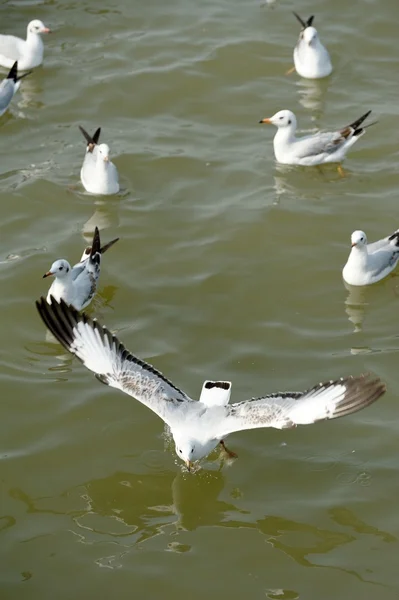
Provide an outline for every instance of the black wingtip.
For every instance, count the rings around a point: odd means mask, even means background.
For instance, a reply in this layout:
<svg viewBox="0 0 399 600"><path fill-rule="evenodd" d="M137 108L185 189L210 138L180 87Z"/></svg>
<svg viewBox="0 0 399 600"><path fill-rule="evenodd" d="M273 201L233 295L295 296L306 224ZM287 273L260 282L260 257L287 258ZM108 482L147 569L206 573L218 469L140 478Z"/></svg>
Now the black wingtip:
<svg viewBox="0 0 399 600"><path fill-rule="evenodd" d="M96 225L94 233L92 244L90 256L91 260L98 252L99 256L101 253L101 247L99 230L97 226Z"/></svg>
<svg viewBox="0 0 399 600"><path fill-rule="evenodd" d="M293 10L293 14L302 26L304 28L308 27L307 26L307 23L294 11Z"/></svg>
<svg viewBox="0 0 399 600"><path fill-rule="evenodd" d="M314 18L314 15L311 15L305 22L294 10L293 12L294 16L295 16L304 29L311 26L313 22Z"/></svg>
<svg viewBox="0 0 399 600"><path fill-rule="evenodd" d="M7 76L7 79L11 79L15 82L17 82L18 70L18 61L15 61L9 72Z"/></svg>
<svg viewBox="0 0 399 600"><path fill-rule="evenodd" d="M101 130L101 128L98 128L92 138L89 134L83 127L79 125L78 127L86 141L88 146L89 150L92 150L96 144L97 144L100 136Z"/></svg>
<svg viewBox="0 0 399 600"><path fill-rule="evenodd" d="M112 240L103 246L100 250L101 254L103 254L118 241L119 241L120 238L119 237Z"/></svg>
<svg viewBox="0 0 399 600"><path fill-rule="evenodd" d="M99 127L95 132L92 138L92 139L95 144L99 144L98 143L100 136L101 131L101 127Z"/></svg>
<svg viewBox="0 0 399 600"><path fill-rule="evenodd" d="M355 130L355 135L356 133L358 134L362 132L362 130L361 128L359 129L360 126L371 113L373 111L369 110L359 118L348 126Z"/></svg>

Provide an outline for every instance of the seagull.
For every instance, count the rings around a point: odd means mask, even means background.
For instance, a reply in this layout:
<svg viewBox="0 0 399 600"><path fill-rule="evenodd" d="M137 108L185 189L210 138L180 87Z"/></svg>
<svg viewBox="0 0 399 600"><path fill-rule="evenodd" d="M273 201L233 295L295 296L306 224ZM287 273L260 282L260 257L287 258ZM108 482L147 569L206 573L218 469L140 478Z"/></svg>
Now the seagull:
<svg viewBox="0 0 399 600"><path fill-rule="evenodd" d="M35 304L44 323L63 346L74 355L103 383L120 390L135 398L154 412L169 426L174 440L177 456L184 461L189 471L196 462L205 457L220 444L224 447L224 440L229 434L243 430L265 427L283 429L348 415L362 409L376 401L387 390L380 379L364 375L343 378L318 384L304 392L294 392L276 393L229 405L232 382L205 380L199 401L195 401L149 364L136 357L106 328L85 314L80 313L62 299L58 301L53 297L49 305L43 297Z"/></svg>
<svg viewBox="0 0 399 600"><path fill-rule="evenodd" d="M273 141L275 157L280 164L311 166L334 162L339 163L344 159L348 150L365 132L365 127L359 127L372 111L366 113L349 125L337 131L331 132L319 132L315 134L298 138L294 135L297 128L297 121L294 113L289 110L281 110L269 118L262 119L259 123L272 124L278 128Z"/></svg>
<svg viewBox="0 0 399 600"><path fill-rule="evenodd" d="M96 292L100 271L101 255L115 243L120 239L118 237L102 247L100 245L100 237L98 228L96 226L93 238L92 246L85 249L80 262L71 267L68 261L61 259L55 261L48 272L43 275L43 279L54 274L55 279L50 288L47 297L47 302L51 302L51 298L59 301L62 299L74 306L76 310L81 310L87 306L91 301Z"/></svg>
<svg viewBox="0 0 399 600"><path fill-rule="evenodd" d="M86 191L90 193L103 195L116 194L120 189L117 170L115 166L109 158L110 150L107 144L98 144L101 128L98 128L92 138L80 125L79 128L87 142L87 147L85 156L81 170L81 181Z"/></svg>
<svg viewBox="0 0 399 600"><path fill-rule="evenodd" d="M39 66L43 61L43 52L44 48L41 34L49 33L52 31L44 25L41 20L32 20L27 27L27 36L26 40L10 35L0 35L0 65L7 68L11 68L16 60L18 63L18 67L20 71L28 70Z"/></svg>
<svg viewBox="0 0 399 600"><path fill-rule="evenodd" d="M312 25L315 16L311 16L306 22L294 11L294 15L303 27L300 33L299 38L294 50L294 63L297 73L304 78L313 79L323 78L331 74L332 70L332 66L329 53L320 41L317 30Z"/></svg>
<svg viewBox="0 0 399 600"><path fill-rule="evenodd" d="M366 235L363 231L357 230L351 234L351 244L352 248L347 262L342 271L343 278L348 285L359 286L363 286L375 283L379 281L391 273L395 268L399 260L399 230L397 230L389 236L376 242L368 244Z"/></svg>
<svg viewBox="0 0 399 600"><path fill-rule="evenodd" d="M32 73L32 71L28 71L22 75L18 76L18 61L15 61L7 76L0 84L0 117L4 114L9 106L13 97L19 88L21 79Z"/></svg>

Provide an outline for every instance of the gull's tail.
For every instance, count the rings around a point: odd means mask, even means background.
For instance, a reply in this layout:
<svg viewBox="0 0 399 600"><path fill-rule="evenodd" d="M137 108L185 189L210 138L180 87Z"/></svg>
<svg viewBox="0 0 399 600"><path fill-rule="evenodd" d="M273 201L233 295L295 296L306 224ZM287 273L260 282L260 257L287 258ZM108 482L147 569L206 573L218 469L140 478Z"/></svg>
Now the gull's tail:
<svg viewBox="0 0 399 600"><path fill-rule="evenodd" d="M208 406L223 406L227 405L230 399L231 391L231 382L227 381L216 381L206 380L203 385L199 401L204 404Z"/></svg>

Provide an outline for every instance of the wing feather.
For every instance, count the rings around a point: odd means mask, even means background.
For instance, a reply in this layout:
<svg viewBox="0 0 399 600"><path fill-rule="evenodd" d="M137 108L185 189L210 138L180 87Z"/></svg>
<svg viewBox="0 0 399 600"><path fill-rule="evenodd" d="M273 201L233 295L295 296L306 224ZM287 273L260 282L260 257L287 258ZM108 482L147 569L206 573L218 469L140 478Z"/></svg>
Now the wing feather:
<svg viewBox="0 0 399 600"><path fill-rule="evenodd" d="M326 419L332 419L347 415L362 409L376 401L386 391L385 384L378 378L373 379L366 375L362 375L355 377L349 377L318 384L306 392L292 392L272 394L261 398L257 398L226 406L226 417L221 424L221 430L217 436L221 438L235 431L265 427L273 427L279 429L287 428L302 424L309 424Z"/></svg>
<svg viewBox="0 0 399 600"><path fill-rule="evenodd" d="M97 321L93 320L84 313L80 313L62 300L58 303L52 296L50 305L42 298L36 302L37 310L45 324L62 345L79 359L101 382L118 389L132 396L152 410L168 424L173 420L174 408L178 403L193 402L189 397L149 364L132 355L116 337L106 328L99 325Z"/></svg>

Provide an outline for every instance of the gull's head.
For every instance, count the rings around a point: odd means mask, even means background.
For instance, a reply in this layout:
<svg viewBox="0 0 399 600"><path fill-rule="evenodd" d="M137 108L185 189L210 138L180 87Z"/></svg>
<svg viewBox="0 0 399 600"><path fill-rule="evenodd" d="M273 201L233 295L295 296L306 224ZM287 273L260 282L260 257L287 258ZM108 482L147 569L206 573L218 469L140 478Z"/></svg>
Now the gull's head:
<svg viewBox="0 0 399 600"><path fill-rule="evenodd" d="M285 128L296 129L296 118L293 112L289 110L281 110L269 118L262 119L259 123L272 124L279 128Z"/></svg>
<svg viewBox="0 0 399 600"><path fill-rule="evenodd" d="M195 462L199 460L208 454L213 448L210 448L208 452L202 444L192 438L185 436L181 436L175 433L174 431L173 435L175 444L176 453L179 458L184 462L189 472L193 467Z"/></svg>
<svg viewBox="0 0 399 600"><path fill-rule="evenodd" d="M43 275L43 279L49 276L54 276L58 278L62 278L67 277L71 270L71 265L67 261L63 259L59 259L53 263L49 271Z"/></svg>
<svg viewBox="0 0 399 600"><path fill-rule="evenodd" d="M29 23L27 28L28 32L28 33L35 34L51 33L51 30L44 25L42 21L38 20L34 20Z"/></svg>
<svg viewBox="0 0 399 600"><path fill-rule="evenodd" d="M313 47L318 44L319 39L317 30L314 27L310 26L305 28L302 34L302 40L309 46L313 46Z"/></svg>
<svg viewBox="0 0 399 600"><path fill-rule="evenodd" d="M101 144L97 146L98 155L99 159L100 159L107 163L110 161L109 154L110 156L110 149L108 145L106 144Z"/></svg>
<svg viewBox="0 0 399 600"><path fill-rule="evenodd" d="M363 231L359 230L352 232L351 239L351 244L352 248L355 247L362 247L366 245L367 245L367 239L366 235Z"/></svg>

